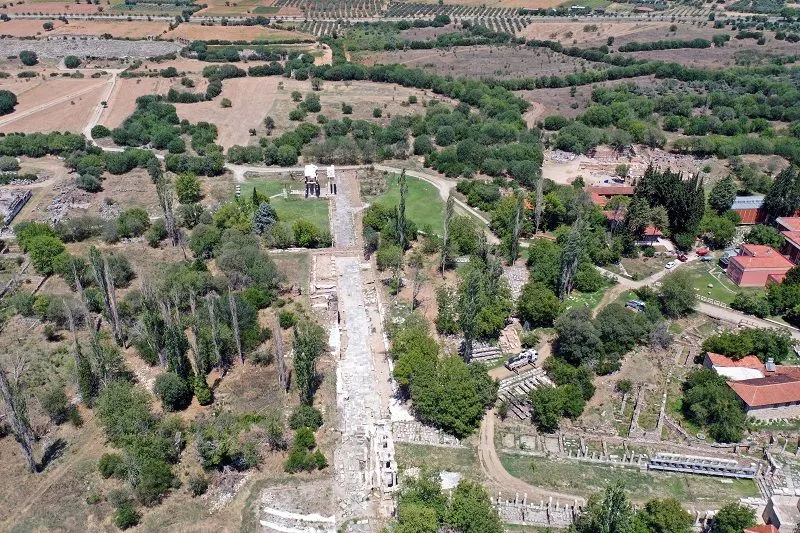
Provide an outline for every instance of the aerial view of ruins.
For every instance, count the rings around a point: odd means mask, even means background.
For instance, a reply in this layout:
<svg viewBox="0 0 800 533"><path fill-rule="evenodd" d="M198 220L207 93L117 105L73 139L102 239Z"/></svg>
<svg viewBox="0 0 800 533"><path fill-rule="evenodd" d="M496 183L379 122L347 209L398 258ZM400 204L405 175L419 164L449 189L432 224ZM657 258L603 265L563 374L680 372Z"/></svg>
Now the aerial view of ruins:
<svg viewBox="0 0 800 533"><path fill-rule="evenodd" d="M0 8L0 533L65 532L444 533L800 533L800 2L792 0L9 0Z"/></svg>

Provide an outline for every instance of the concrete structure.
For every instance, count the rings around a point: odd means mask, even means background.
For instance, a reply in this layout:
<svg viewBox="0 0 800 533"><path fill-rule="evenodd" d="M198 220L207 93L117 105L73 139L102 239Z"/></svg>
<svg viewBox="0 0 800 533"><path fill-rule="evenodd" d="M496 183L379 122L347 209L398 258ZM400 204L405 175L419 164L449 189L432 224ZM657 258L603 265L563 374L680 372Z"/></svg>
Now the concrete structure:
<svg viewBox="0 0 800 533"><path fill-rule="evenodd" d="M725 477L751 479L755 477L758 471L758 464L754 463L743 465L732 459L726 459L666 453L658 453L649 461L647 466L648 470L656 470L678 472Z"/></svg>
<svg viewBox="0 0 800 533"><path fill-rule="evenodd" d="M729 278L740 287L763 287L769 282L781 283L785 275L794 265L791 261L769 246L749 244L743 244L740 251L740 255L730 257L726 272Z"/></svg>
<svg viewBox="0 0 800 533"><path fill-rule="evenodd" d="M703 367L714 370L720 375L731 381L738 381L765 377L764 376L763 370L765 365L756 357L751 354L738 360L733 360L725 356L711 352L707 352L704 358Z"/></svg>
<svg viewBox="0 0 800 533"><path fill-rule="evenodd" d="M763 513L763 518L766 523L774 526L781 531L792 533L800 522L800 497L796 496L772 495Z"/></svg>
<svg viewBox="0 0 800 533"><path fill-rule="evenodd" d="M7 190L5 191L0 191L0 214L3 218L3 226L8 226L19 213L32 196L31 190Z"/></svg>
<svg viewBox="0 0 800 533"><path fill-rule="evenodd" d="M312 164L308 164L304 166L305 188L305 198L309 198L311 196L320 197L320 188L319 181L317 177L318 166Z"/></svg>
<svg viewBox="0 0 800 533"><path fill-rule="evenodd" d="M735 211L740 216L740 223L748 225L760 223L766 221L767 215L763 208L764 196L737 196L734 201L731 210Z"/></svg>
<svg viewBox="0 0 800 533"><path fill-rule="evenodd" d="M333 195L337 195L337 186L335 169L334 165L329 165L326 170L326 176L328 180L328 184L329 194Z"/></svg>

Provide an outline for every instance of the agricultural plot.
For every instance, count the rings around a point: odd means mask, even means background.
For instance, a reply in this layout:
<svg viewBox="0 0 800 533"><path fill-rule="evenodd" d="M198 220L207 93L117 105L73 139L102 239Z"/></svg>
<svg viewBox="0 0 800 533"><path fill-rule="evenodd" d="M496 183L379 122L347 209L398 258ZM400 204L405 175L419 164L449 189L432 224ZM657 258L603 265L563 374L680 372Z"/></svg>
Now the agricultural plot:
<svg viewBox="0 0 800 533"><path fill-rule="evenodd" d="M391 5L385 16L408 19L421 18L430 18L440 15L446 15L460 19L472 19L480 17L516 17L518 12L517 6L509 6L509 2L496 2L497 7L492 7L486 2L466 2L460 3L437 4L431 3L396 3Z"/></svg>
<svg viewBox="0 0 800 533"><path fill-rule="evenodd" d="M740 40L732 39L723 47L713 47L709 49L688 49L633 52L628 55L641 59L675 62L691 66L711 68L724 68L736 66L753 66L771 64L775 58L786 55L793 54L797 44L778 40L768 37L765 46L759 46L752 40Z"/></svg>
<svg viewBox="0 0 800 533"><path fill-rule="evenodd" d="M399 63L424 69L442 75L459 75L480 78L486 77L499 78L516 78L535 77L549 75L562 76L581 72L586 70L607 68L607 64L595 63L578 58L574 58L546 49L537 49L526 47L511 47L475 46L446 50L413 50L382 52L365 56L362 62L369 64L382 63Z"/></svg>
<svg viewBox="0 0 800 533"><path fill-rule="evenodd" d="M282 10L285 8L292 8L300 10L307 18L320 18L339 19L364 18L373 17L383 12L383 3L379 0L347 0L343 1L337 0L276 0L274 5Z"/></svg>
<svg viewBox="0 0 800 533"><path fill-rule="evenodd" d="M283 41L312 40L311 36L298 32L255 26L205 26L193 24L182 24L164 35L164 39L176 39L180 38L192 40L199 39L209 40L246 41L270 41L278 42Z"/></svg>

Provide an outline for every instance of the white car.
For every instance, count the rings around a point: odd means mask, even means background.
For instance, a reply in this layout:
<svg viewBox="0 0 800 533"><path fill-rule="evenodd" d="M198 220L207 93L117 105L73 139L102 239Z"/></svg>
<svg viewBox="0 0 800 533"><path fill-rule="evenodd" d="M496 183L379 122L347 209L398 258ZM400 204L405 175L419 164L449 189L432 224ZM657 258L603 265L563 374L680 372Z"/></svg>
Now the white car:
<svg viewBox="0 0 800 533"><path fill-rule="evenodd" d="M677 262L673 260L674 261L669 261L665 266L666 269L670 269L674 268L677 264Z"/></svg>

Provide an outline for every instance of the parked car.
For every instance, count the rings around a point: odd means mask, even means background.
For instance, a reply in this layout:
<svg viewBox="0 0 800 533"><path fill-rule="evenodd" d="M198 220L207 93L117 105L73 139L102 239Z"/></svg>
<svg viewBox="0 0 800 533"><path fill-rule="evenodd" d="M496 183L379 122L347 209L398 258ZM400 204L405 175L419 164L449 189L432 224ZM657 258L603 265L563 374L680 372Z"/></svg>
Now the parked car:
<svg viewBox="0 0 800 533"><path fill-rule="evenodd" d="M677 262L675 261L669 261L665 266L666 269L673 269L677 264Z"/></svg>
<svg viewBox="0 0 800 533"><path fill-rule="evenodd" d="M701 249L696 252L698 256L703 257L708 255L709 253L709 249L705 248L704 248L702 249Z"/></svg>
<svg viewBox="0 0 800 533"><path fill-rule="evenodd" d="M714 260L713 256L707 255L703 256L701 256L700 259L701 262L711 262Z"/></svg>
<svg viewBox="0 0 800 533"><path fill-rule="evenodd" d="M688 257L684 254L680 254L676 257L682 262L684 262L688 261Z"/></svg>
<svg viewBox="0 0 800 533"><path fill-rule="evenodd" d="M646 310L646 302L639 300L630 300L626 302L626 307L633 310L638 312Z"/></svg>

